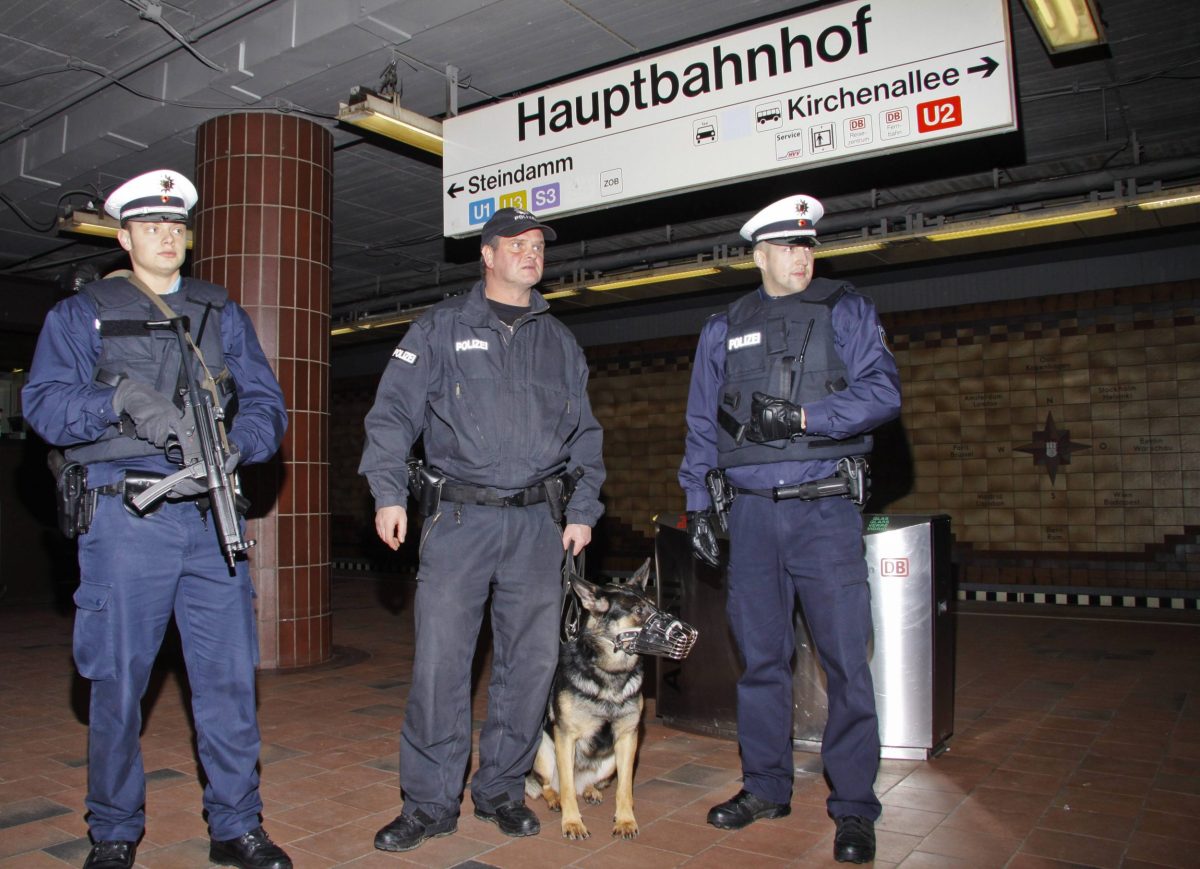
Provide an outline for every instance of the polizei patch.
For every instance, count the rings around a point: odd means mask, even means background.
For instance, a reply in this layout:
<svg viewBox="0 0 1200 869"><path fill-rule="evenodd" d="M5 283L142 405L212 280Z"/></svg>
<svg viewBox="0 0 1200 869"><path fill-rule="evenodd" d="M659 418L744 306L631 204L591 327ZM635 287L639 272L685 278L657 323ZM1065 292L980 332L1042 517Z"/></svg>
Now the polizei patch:
<svg viewBox="0 0 1200 869"><path fill-rule="evenodd" d="M743 335L729 338L727 342L727 350L731 351L753 346L761 345L762 339L761 332L753 332Z"/></svg>
<svg viewBox="0 0 1200 869"><path fill-rule="evenodd" d="M417 354L399 347L398 347L392 352L392 357L406 363L411 365L415 364L418 358Z"/></svg>
<svg viewBox="0 0 1200 869"><path fill-rule="evenodd" d="M455 351L460 352L474 350L482 350L486 351L488 348L488 341L480 339L471 339L455 342Z"/></svg>

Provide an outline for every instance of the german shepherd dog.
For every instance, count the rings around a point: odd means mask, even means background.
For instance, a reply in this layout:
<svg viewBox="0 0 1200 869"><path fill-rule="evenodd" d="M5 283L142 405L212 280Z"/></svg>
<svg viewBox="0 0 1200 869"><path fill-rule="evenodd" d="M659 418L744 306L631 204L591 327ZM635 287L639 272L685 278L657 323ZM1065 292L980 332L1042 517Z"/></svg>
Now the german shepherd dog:
<svg viewBox="0 0 1200 869"><path fill-rule="evenodd" d="M561 829L565 839L584 839L590 835L580 816L577 794L592 805L602 802L601 789L616 775L616 808L612 835L631 840L639 831L633 812L633 770L643 706L642 694L643 668L640 654L624 651L617 641L621 633L640 630L658 609L642 594L651 575L649 558L627 583L598 586L574 576L571 583L587 615L577 636L562 644L544 731L531 774L526 779L526 793L533 797L543 796L552 811L562 810Z"/></svg>

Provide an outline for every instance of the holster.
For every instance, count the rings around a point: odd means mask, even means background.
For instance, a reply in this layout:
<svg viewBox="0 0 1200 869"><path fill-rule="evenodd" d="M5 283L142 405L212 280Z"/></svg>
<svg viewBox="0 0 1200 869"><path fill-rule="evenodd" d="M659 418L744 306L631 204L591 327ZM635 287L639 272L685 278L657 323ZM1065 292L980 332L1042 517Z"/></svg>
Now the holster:
<svg viewBox="0 0 1200 869"><path fill-rule="evenodd" d="M566 509L572 497L579 480L584 474L584 469L580 467L571 473L564 472L546 479L542 484L545 489L549 509L556 524L562 526L565 521Z"/></svg>
<svg viewBox="0 0 1200 869"><path fill-rule="evenodd" d="M55 479L57 492L56 503L57 520L60 531L70 540L88 532L94 514L96 494L87 490L87 467L77 462L67 461L63 453L56 449L50 451L47 457L47 464Z"/></svg>
<svg viewBox="0 0 1200 869"><path fill-rule="evenodd" d="M417 503L421 515L427 517L434 515L437 511L440 504L442 488L446 481L446 477L435 469L426 467L423 461L418 459L409 459L408 464L409 478L408 482L410 494Z"/></svg>

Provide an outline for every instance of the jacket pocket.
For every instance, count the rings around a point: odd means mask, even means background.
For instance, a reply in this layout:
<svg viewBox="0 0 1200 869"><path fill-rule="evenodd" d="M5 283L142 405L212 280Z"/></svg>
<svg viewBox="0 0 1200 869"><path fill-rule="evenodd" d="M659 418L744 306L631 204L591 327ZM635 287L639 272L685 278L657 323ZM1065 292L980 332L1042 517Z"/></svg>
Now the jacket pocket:
<svg viewBox="0 0 1200 869"><path fill-rule="evenodd" d="M114 628L112 614L112 589L109 585L83 580L73 596L77 608L73 636L73 649L74 659L79 672L85 678L95 681L114 679L116 674Z"/></svg>

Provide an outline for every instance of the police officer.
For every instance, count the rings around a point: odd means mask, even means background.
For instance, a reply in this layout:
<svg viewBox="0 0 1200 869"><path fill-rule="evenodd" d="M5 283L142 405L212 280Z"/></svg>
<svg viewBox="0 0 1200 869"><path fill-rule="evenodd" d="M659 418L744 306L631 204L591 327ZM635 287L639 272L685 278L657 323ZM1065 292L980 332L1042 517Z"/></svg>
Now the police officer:
<svg viewBox="0 0 1200 869"><path fill-rule="evenodd" d="M219 400L233 416L226 467L267 460L277 451L287 423L284 399L246 313L218 286L179 275L186 254L187 214L198 198L193 184L177 171L159 170L129 180L108 197L104 209L122 223L117 239L130 256L133 270L90 283L51 310L42 329L23 396L25 416L44 440L66 448L66 459L86 466L86 503L94 506L89 527L76 527L81 580L76 596L74 655L80 674L91 682L87 808L92 847L84 865L88 869L121 869L134 865L136 845L145 827L145 779L139 739L142 695L169 621L174 614L189 675L198 751L206 777L203 799L210 830L210 858L215 862L255 869L287 869L292 863L261 829L255 684L258 651L252 587L244 559L229 567L211 523L202 511L203 482L185 481L157 508L143 517L125 505L135 480L152 480L180 469L164 456L164 448L184 424L178 388L187 363L200 381L211 374ZM182 359L175 333L146 326L167 316L151 296L188 320L190 336L201 352Z"/></svg>
<svg viewBox="0 0 1200 869"><path fill-rule="evenodd" d="M471 752L471 665L485 605L490 593L493 654L487 718L479 738L479 766L470 782L475 815L512 837L538 834L539 821L524 802L524 777L531 767L557 661L563 551L581 552L603 510L597 496L604 478L601 429L589 408L586 359L570 332L547 312L548 304L533 287L541 279L546 241L556 233L527 210L503 207L484 224L481 239L483 278L466 293L440 302L413 324L392 354L366 422L367 440L360 467L376 500L376 533L395 551L407 536L407 456L417 438L423 438L426 466L421 475L424 519L415 606L416 652L400 747L400 775L404 798L402 814L376 834L376 849L405 852L429 838L456 831L464 776Z"/></svg>
<svg viewBox="0 0 1200 869"><path fill-rule="evenodd" d="M738 737L743 769L743 790L710 810L707 822L722 829L739 829L759 819L789 815L793 781L791 659L794 647L793 611L797 594L827 678L828 720L822 742L822 761L831 786L827 807L837 826L833 855L841 862L868 862L875 853L874 823L881 811L873 789L881 749L867 652L872 628L860 513L870 430L898 415L900 396L898 372L872 302L846 283L813 277L815 226L824 211L817 199L797 194L767 206L741 228L762 278L761 286L707 321L699 339L688 400L685 454L679 476L686 495L689 533L695 557L717 566L716 523L706 482L710 469L723 469L733 498L727 521L730 543L727 613L745 668L737 687Z"/></svg>

